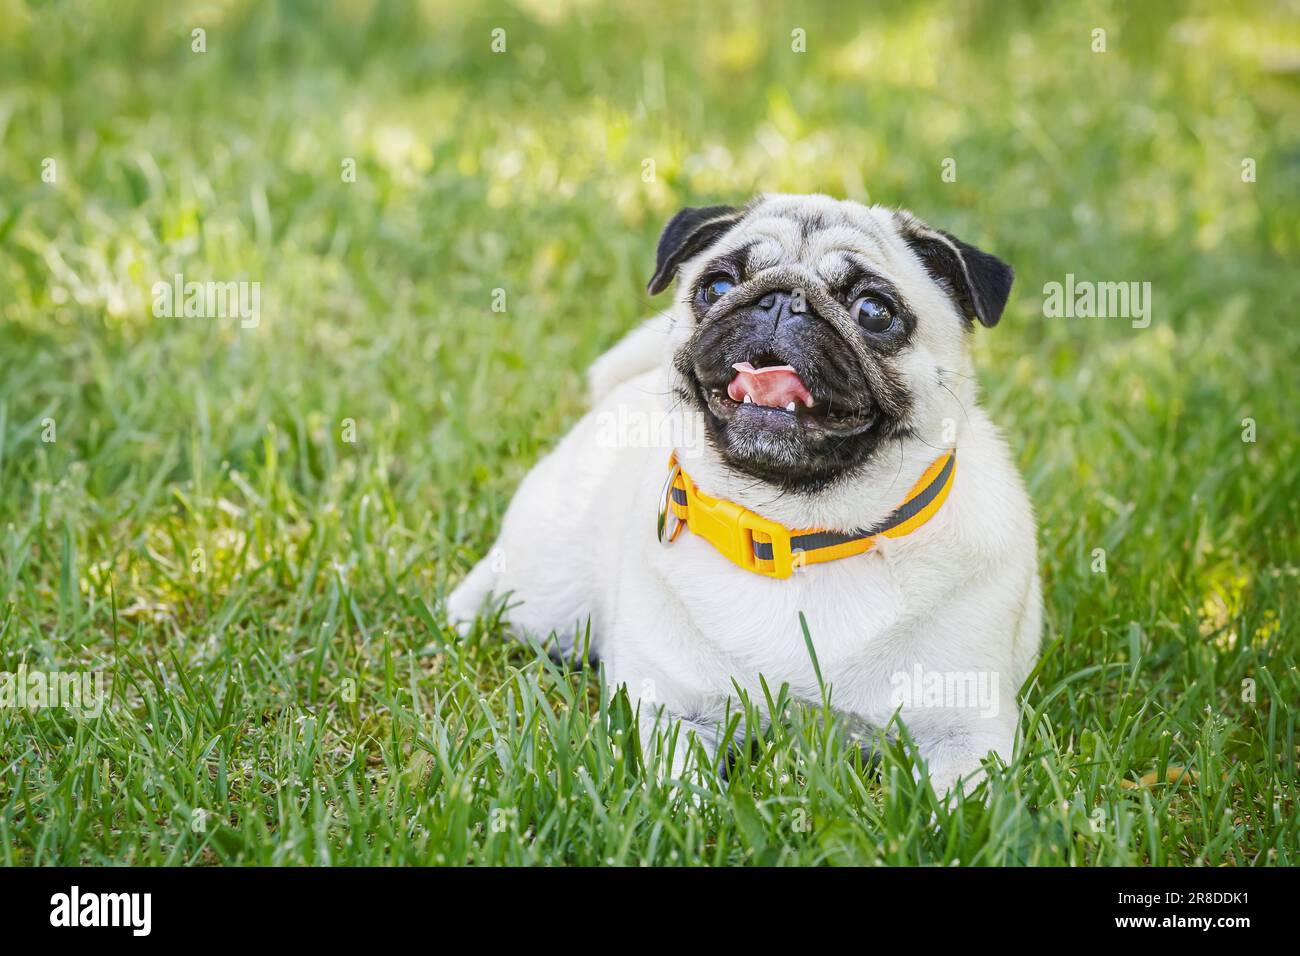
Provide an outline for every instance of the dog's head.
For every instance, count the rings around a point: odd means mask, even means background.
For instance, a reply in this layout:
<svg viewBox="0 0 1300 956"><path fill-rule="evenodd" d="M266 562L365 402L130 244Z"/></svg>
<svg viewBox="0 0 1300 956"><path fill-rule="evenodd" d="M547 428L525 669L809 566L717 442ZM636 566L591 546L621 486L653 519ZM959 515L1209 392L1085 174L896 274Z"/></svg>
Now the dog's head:
<svg viewBox="0 0 1300 956"><path fill-rule="evenodd" d="M678 344L674 356L674 386L682 400L697 407L705 419L709 441L729 468L792 491L819 490L866 464L890 440L912 437L938 444L944 416L960 413L955 388L968 370L965 337L975 324L996 325L1008 298L1014 274L1006 263L922 222L908 213L820 196L762 196L745 207L687 208L670 220L660 240L650 294L662 292L677 277Z"/></svg>

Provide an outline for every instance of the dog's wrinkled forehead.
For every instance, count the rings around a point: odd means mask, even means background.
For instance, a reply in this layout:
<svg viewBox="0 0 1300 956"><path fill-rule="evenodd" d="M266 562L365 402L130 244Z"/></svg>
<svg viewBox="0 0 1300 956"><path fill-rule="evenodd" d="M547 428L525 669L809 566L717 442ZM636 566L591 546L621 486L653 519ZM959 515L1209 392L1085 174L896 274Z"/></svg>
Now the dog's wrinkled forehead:
<svg viewBox="0 0 1300 956"><path fill-rule="evenodd" d="M946 232L933 229L910 213L817 195L763 195L740 210L730 206L685 207L668 222L657 245L655 270L646 290L656 296L679 278L679 299L690 302L692 286L712 268L747 282L758 277L758 288L769 283L772 289L806 283L810 294L818 289L826 296L848 276L882 281L905 299L917 295L934 301L919 303L926 314L938 313L945 307L934 296L944 296L966 321L990 327L998 323L1010 294L1015 272L1005 262Z"/></svg>
<svg viewBox="0 0 1300 956"><path fill-rule="evenodd" d="M714 256L743 252L747 276L769 269L797 264L829 285L839 284L851 269L865 264L887 274L901 265L898 248L899 238L893 218L880 210L822 196L767 196L749 207L741 219L709 252Z"/></svg>

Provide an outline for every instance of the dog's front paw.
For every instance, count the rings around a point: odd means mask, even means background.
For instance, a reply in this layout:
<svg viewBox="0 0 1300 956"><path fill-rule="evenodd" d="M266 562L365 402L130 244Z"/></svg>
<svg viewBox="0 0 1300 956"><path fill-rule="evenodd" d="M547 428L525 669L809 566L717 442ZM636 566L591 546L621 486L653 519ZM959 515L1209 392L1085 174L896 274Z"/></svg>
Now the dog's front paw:
<svg viewBox="0 0 1300 956"><path fill-rule="evenodd" d="M476 618L483 609L496 582L496 576L490 558L483 558L475 566L446 599L444 609L448 624L462 637L466 636L472 628Z"/></svg>
<svg viewBox="0 0 1300 956"><path fill-rule="evenodd" d="M960 794L970 798L987 777L985 769L976 758L972 764L968 763L931 766L929 774L929 782L936 795L945 802Z"/></svg>
<svg viewBox="0 0 1300 956"><path fill-rule="evenodd" d="M988 777L984 762L985 758L1005 760L1012 751L1012 738L1010 730L996 736L978 737L957 732L940 740L918 741L920 754L924 758L926 771L932 789L938 797L946 802L959 794L971 797Z"/></svg>

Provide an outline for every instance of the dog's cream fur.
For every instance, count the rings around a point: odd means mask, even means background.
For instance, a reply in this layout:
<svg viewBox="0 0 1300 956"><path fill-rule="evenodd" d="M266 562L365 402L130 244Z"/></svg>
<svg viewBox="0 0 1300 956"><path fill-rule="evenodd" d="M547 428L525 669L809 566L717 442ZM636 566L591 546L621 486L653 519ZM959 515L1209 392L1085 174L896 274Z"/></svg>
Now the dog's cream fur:
<svg viewBox="0 0 1300 956"><path fill-rule="evenodd" d="M787 683L794 698L816 704L822 697L798 622L804 612L833 707L870 726L883 727L898 713L925 760L937 792L978 779L981 759L991 752L1010 760L1018 718L1017 691L1032 668L1041 635L1041 603L1033 512L1004 440L979 406L960 313L899 235L899 213L816 197L773 197L729 241L770 242L771 262L825 276L846 248L862 250L905 291L920 322L903 362L916 406L911 424L917 437L891 442L855 473L823 493L790 495L734 471L707 445L677 451L699 487L792 528L822 527L846 530L871 526L892 511L942 449L956 444L955 480L946 503L930 521L904 538L881 541L865 555L802 568L786 581L769 579L738 568L687 530L667 549L657 542L654 525L669 449L609 442L608 415L651 420L670 411L701 433L700 412L675 400L672 356L690 334L694 320L683 292L670 312L639 327L595 363L589 377L594 409L526 476L506 515L495 553L478 564L447 601L450 620L471 622L490 594L511 599L510 624L542 638L554 631L565 652L589 619L594 653L605 663L612 683L639 700L647 740L656 714L679 718L708 746L718 746L718 726L735 698L733 681L761 703L760 674L773 691ZM896 680L919 666L924 673L995 674L998 688L996 715L974 706L897 706ZM845 222L807 236L792 228L784 203L831 212ZM684 266L678 289L688 288L708 254Z"/></svg>

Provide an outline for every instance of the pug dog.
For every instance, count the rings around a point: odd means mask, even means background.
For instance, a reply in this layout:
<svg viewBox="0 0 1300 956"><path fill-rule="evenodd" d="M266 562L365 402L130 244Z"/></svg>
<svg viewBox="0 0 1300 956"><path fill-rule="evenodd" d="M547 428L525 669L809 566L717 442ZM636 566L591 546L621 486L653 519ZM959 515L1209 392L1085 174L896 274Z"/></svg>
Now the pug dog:
<svg viewBox="0 0 1300 956"><path fill-rule="evenodd" d="M660 747L677 721L666 770L682 774L699 749L679 745L683 727L715 757L739 687L761 703L763 683L817 707L827 685L832 707L856 727L905 727L937 793L974 787L990 754L1010 760L1019 716L1017 694L1039 652L1042 611L1034 513L1006 443L981 406L967 342L976 326L996 326L1008 299L1014 274L1008 264L902 211L815 195L762 195L742 207L685 208L669 221L659 240L651 295L677 284L671 307L628 334L588 372L593 409L527 475L508 508L497 544L448 597L447 617L462 629L487 607L502 607L511 630L550 640L561 655L587 648L639 705L644 744Z"/></svg>

